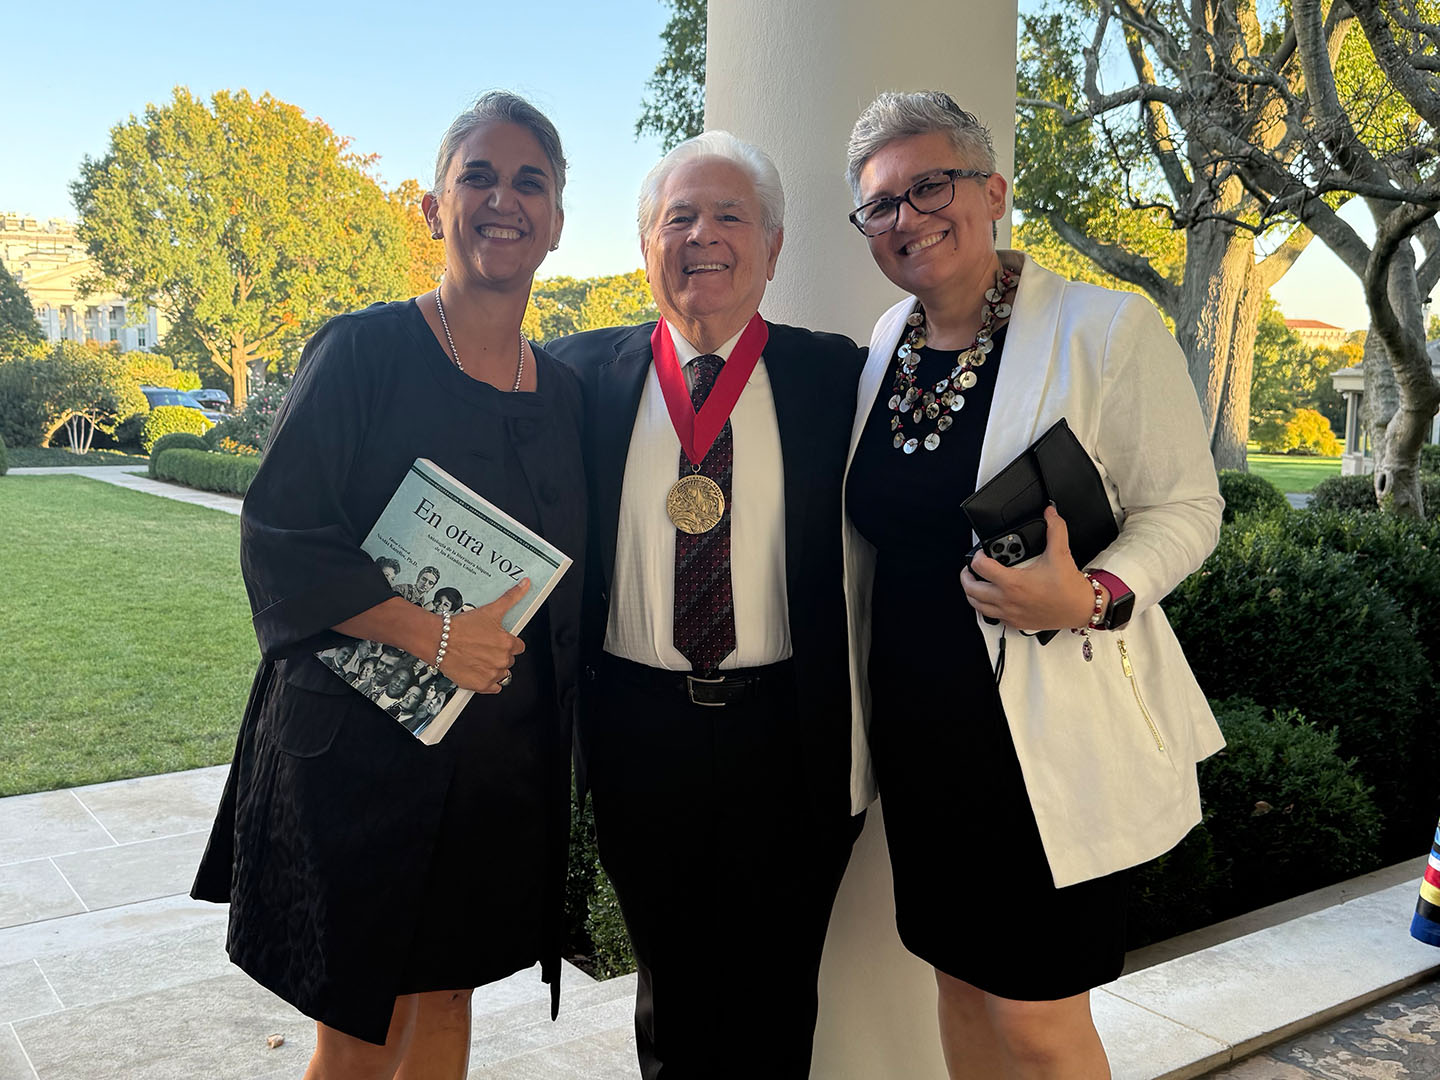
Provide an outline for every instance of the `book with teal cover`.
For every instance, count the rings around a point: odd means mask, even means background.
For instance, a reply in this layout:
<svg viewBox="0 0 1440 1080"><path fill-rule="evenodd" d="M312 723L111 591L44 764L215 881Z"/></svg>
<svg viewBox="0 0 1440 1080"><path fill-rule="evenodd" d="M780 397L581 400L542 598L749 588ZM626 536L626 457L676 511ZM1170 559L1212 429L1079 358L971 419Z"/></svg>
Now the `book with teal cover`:
<svg viewBox="0 0 1440 1080"><path fill-rule="evenodd" d="M398 596L438 614L459 614L490 603L527 577L532 585L502 619L503 628L518 635L571 565L571 558L427 459L417 457L361 546L380 566ZM379 642L358 640L315 653L320 661L428 745L439 742L474 693L429 668L428 661Z"/></svg>

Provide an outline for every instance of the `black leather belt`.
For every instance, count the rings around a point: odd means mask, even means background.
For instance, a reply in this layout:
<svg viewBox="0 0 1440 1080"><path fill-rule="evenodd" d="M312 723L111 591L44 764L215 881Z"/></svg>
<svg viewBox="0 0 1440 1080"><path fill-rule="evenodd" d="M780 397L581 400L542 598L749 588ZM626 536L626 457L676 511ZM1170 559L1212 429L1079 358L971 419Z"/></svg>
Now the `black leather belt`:
<svg viewBox="0 0 1440 1080"><path fill-rule="evenodd" d="M709 678L698 677L688 673L654 668L605 653L602 657L601 669L605 677L644 687L672 691L687 698L692 704L704 706L722 706L736 703L793 680L793 663L789 660L759 667L721 671Z"/></svg>

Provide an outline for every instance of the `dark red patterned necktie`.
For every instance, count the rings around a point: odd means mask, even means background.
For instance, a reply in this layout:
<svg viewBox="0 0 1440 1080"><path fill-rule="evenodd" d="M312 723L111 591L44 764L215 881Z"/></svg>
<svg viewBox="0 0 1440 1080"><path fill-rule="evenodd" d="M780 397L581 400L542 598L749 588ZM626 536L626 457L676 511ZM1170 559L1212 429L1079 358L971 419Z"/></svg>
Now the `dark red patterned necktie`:
<svg viewBox="0 0 1440 1080"><path fill-rule="evenodd" d="M720 523L705 533L692 534L676 529L673 642L676 649L689 660L696 675L711 676L736 646L731 570L731 486L733 467L733 438L728 418L701 464L699 473L717 482L724 496L724 510ZM692 406L698 413L715 383L724 361L714 355L702 355L693 360L694 383L691 395ZM682 448L678 474L687 476L697 471Z"/></svg>

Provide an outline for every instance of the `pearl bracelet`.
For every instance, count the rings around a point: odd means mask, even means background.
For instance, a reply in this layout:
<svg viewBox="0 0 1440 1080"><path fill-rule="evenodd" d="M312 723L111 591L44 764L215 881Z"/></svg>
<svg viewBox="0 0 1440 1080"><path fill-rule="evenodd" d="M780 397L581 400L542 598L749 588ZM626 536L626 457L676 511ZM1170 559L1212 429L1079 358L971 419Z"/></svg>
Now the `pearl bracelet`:
<svg viewBox="0 0 1440 1080"><path fill-rule="evenodd" d="M1094 607L1088 621L1089 629L1100 629L1102 625L1105 606L1105 597L1102 583L1089 573L1085 573L1084 577L1094 592Z"/></svg>
<svg viewBox="0 0 1440 1080"><path fill-rule="evenodd" d="M442 627L440 639L435 659L429 666L429 674L434 675L440 672L440 668L447 651L451 625L452 614L447 612L442 615Z"/></svg>

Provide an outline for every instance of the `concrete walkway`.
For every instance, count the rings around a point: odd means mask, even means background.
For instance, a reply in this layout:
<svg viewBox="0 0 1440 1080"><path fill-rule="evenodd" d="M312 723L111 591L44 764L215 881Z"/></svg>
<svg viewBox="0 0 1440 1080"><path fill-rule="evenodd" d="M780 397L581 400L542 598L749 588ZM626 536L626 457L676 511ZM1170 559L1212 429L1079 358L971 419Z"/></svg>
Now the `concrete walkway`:
<svg viewBox="0 0 1440 1080"><path fill-rule="evenodd" d="M30 467L9 469L8 476L45 475L76 475L122 487L239 515L243 499L229 494L202 491L169 482L152 479L143 472L124 466L68 466L64 467Z"/></svg>

